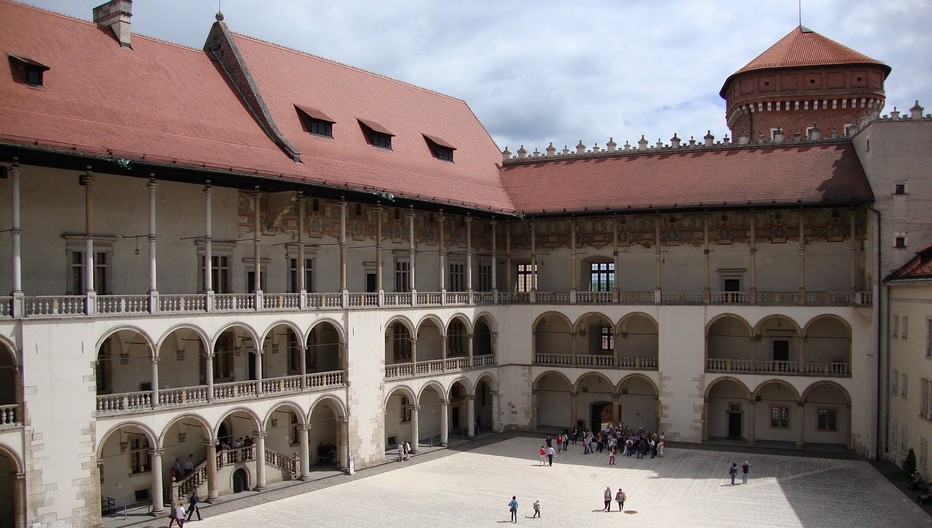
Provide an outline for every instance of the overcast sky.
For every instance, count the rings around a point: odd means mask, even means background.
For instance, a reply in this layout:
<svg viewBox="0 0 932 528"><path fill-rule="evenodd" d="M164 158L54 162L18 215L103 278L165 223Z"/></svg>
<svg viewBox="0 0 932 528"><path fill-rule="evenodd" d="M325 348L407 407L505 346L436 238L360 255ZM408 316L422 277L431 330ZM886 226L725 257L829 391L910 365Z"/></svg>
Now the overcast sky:
<svg viewBox="0 0 932 528"><path fill-rule="evenodd" d="M619 145L636 143L643 133L652 144L661 139L667 144L675 131L681 138L702 137L710 129L717 140L728 133L724 120L724 101L717 95L725 79L799 25L798 0L631 0L576 2L540 0L530 2L478 0L221 0L219 4L230 30L351 65L465 100L501 148L543 150L552 141L556 147L598 144L602 149L612 136ZM802 8L802 25L893 67L886 83L887 113L895 107L906 112L917 98L932 114L932 0L804 0ZM133 5L132 31L201 49L218 8L218 0L136 0ZM29 4L88 20L93 7L104 0L27 0Z"/></svg>

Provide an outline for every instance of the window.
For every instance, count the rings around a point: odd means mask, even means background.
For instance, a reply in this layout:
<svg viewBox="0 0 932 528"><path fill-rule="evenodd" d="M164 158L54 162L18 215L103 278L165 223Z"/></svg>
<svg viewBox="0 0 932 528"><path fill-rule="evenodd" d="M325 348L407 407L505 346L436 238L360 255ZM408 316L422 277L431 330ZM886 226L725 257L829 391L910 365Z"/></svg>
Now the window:
<svg viewBox="0 0 932 528"><path fill-rule="evenodd" d="M517 275L516 292L529 292L536 289L536 266L531 264L517 264Z"/></svg>
<svg viewBox="0 0 932 528"><path fill-rule="evenodd" d="M892 320L892 322L891 335L895 337L898 336L899 332L899 315L893 315Z"/></svg>
<svg viewBox="0 0 932 528"><path fill-rule="evenodd" d="M590 291L613 291L615 280L614 271L614 262L596 262L591 264L591 278Z"/></svg>
<svg viewBox="0 0 932 528"><path fill-rule="evenodd" d="M906 194L906 184L904 183L896 183L895 186L894 194L898 195L902 195Z"/></svg>
<svg viewBox="0 0 932 528"><path fill-rule="evenodd" d="M921 378L921 394L919 416L928 420L932 420L932 383L929 379Z"/></svg>
<svg viewBox="0 0 932 528"><path fill-rule="evenodd" d="M602 352L612 352L614 349L614 339L613 328L610 326L601 326L600 329L600 348Z"/></svg>
<svg viewBox="0 0 932 528"><path fill-rule="evenodd" d="M299 277L300 271L297 258L289 258L289 292L298 294L300 285ZM310 292L315 291L313 285L313 258L305 258L304 275L304 290Z"/></svg>
<svg viewBox="0 0 932 528"><path fill-rule="evenodd" d="M897 444L898 428L898 424L896 420L892 420L891 435L891 440L890 445L894 448L896 448Z"/></svg>
<svg viewBox="0 0 932 528"><path fill-rule="evenodd" d="M290 426L289 430L290 434L290 445L296 445L300 443L299 430L299 424L297 415L293 413L290 413Z"/></svg>
<svg viewBox="0 0 932 528"><path fill-rule="evenodd" d="M926 357L932 357L932 318L926 320L926 342L925 351Z"/></svg>
<svg viewBox="0 0 932 528"><path fill-rule="evenodd" d="M251 293L256 293L256 284L255 269L254 265L250 265L247 269L246 274L246 282L244 290ZM268 279L267 267L264 262L260 266L260 273L258 290L267 291L267 277Z"/></svg>
<svg viewBox="0 0 932 528"><path fill-rule="evenodd" d="M920 466L927 467L927 453L928 449L927 440L925 437L920 437L919 446L919 451L918 462Z"/></svg>
<svg viewBox="0 0 932 528"><path fill-rule="evenodd" d="M214 381L233 381L234 371L235 338L232 332L225 332L218 341L214 349L213 364L213 371Z"/></svg>
<svg viewBox="0 0 932 528"><path fill-rule="evenodd" d="M44 79L44 72L48 71L50 67L35 60L29 58L16 56L8 53L9 61L19 75L21 80L30 86L37 87L43 87Z"/></svg>
<svg viewBox="0 0 932 528"><path fill-rule="evenodd" d="M303 106L296 106L299 115L309 134L333 138L333 125L335 121L321 111L312 108Z"/></svg>
<svg viewBox="0 0 932 528"><path fill-rule="evenodd" d="M71 252L71 273L69 290L72 295L80 295L86 293L89 288L85 284L85 252L81 251ZM94 253L94 281L93 288L97 293L106 294L110 292L109 277L109 271L108 252L95 252Z"/></svg>
<svg viewBox="0 0 932 528"><path fill-rule="evenodd" d="M149 457L148 452L149 446L147 438L143 436L131 438L129 443L130 455L130 473L135 474L149 471Z"/></svg>
<svg viewBox="0 0 932 528"><path fill-rule="evenodd" d="M447 356L466 356L468 353L468 336L465 325L459 320L454 320L449 326L447 341L448 345Z"/></svg>
<svg viewBox="0 0 932 528"><path fill-rule="evenodd" d="M373 146L386 149L391 150L392 146L392 140L393 134L376 123L369 121L358 120L367 142Z"/></svg>
<svg viewBox="0 0 932 528"><path fill-rule="evenodd" d="M433 156L440 160L452 162L455 148L453 146L439 138L424 135L425 140Z"/></svg>
<svg viewBox="0 0 932 528"><path fill-rule="evenodd" d="M770 426L776 428L789 428L789 408L787 407L774 406L770 408Z"/></svg>
<svg viewBox="0 0 932 528"><path fill-rule="evenodd" d="M908 375L905 373L902 374L901 389L901 397L905 398L907 397L908 385Z"/></svg>
<svg viewBox="0 0 932 528"><path fill-rule="evenodd" d="M837 431L837 409L831 408L818 408L818 423L817 428L821 431Z"/></svg>
<svg viewBox="0 0 932 528"><path fill-rule="evenodd" d="M410 292L410 287L409 281L410 273L410 269L409 262L400 260L395 260L395 292Z"/></svg>
<svg viewBox="0 0 932 528"><path fill-rule="evenodd" d="M406 395L401 397L400 414L400 419L401 423L406 423L411 421L412 417L412 407Z"/></svg>
<svg viewBox="0 0 932 528"><path fill-rule="evenodd" d="M908 326L909 320L908 316L904 315L901 320L902 325L900 331L901 329L901 338L906 339L908 338Z"/></svg>
<svg viewBox="0 0 932 528"><path fill-rule="evenodd" d="M408 328L401 323L397 322L393 324L392 330L393 357L396 362L401 361L409 361L411 358L411 336Z"/></svg>
<svg viewBox="0 0 932 528"><path fill-rule="evenodd" d="M892 376L891 393L895 395L899 393L899 371L893 371Z"/></svg>
<svg viewBox="0 0 932 528"><path fill-rule="evenodd" d="M466 290L466 277L465 264L459 263L451 263L449 266L449 290L461 292Z"/></svg>
<svg viewBox="0 0 932 528"><path fill-rule="evenodd" d="M476 290L485 292L492 291L492 282L491 277L492 273L491 263L487 262L479 262L477 268L477 281Z"/></svg>
<svg viewBox="0 0 932 528"><path fill-rule="evenodd" d="M907 246L906 237L906 233L895 233L894 238L894 248L906 248Z"/></svg>

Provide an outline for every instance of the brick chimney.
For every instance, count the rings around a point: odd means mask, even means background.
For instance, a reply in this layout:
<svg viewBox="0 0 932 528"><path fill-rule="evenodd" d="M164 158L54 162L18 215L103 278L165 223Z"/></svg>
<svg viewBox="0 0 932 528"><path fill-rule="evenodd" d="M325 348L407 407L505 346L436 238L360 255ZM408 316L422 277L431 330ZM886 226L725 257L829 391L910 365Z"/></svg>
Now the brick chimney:
<svg viewBox="0 0 932 528"><path fill-rule="evenodd" d="M132 0L112 0L93 9L93 19L96 24L101 27L109 27L112 31L115 37L122 47L131 48L130 40L131 36L130 19L132 15Z"/></svg>

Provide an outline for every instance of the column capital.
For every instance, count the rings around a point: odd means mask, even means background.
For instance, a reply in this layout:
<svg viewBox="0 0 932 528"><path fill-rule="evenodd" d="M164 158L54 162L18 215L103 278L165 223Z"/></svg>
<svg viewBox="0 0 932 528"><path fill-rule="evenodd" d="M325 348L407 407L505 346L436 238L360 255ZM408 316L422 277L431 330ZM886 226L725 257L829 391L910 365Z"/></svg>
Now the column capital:
<svg viewBox="0 0 932 528"><path fill-rule="evenodd" d="M269 432L265 431L254 431L253 434L254 438L257 439L261 438L263 439L267 437Z"/></svg>
<svg viewBox="0 0 932 528"><path fill-rule="evenodd" d="M164 448L153 448L153 449L146 450L149 455L158 456L162 456L166 453Z"/></svg>
<svg viewBox="0 0 932 528"><path fill-rule="evenodd" d="M216 447L219 445L219 441L214 439L212 440L203 440L202 444L206 447L212 447L210 446Z"/></svg>

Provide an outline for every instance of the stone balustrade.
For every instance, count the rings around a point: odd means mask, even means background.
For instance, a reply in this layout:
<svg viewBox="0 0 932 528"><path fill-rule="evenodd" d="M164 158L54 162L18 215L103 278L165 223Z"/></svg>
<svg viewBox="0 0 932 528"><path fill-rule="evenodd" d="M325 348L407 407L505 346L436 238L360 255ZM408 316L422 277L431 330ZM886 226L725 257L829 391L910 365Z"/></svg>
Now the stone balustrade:
<svg viewBox="0 0 932 528"><path fill-rule="evenodd" d="M851 377L850 364L845 361L812 362L740 359L708 358L706 362L706 372L745 374L751 374L804 376Z"/></svg>
<svg viewBox="0 0 932 528"><path fill-rule="evenodd" d="M657 370L657 358L624 356L618 357L606 354L576 354L550 353L536 353L534 364L539 365L565 367L596 368L611 368L637 370Z"/></svg>
<svg viewBox="0 0 932 528"><path fill-rule="evenodd" d="M493 354L480 356L448 358L444 360L438 360L420 361L414 364L406 363L386 365L385 370L385 378L389 379L438 374L461 371L470 369L496 366Z"/></svg>
<svg viewBox="0 0 932 528"><path fill-rule="evenodd" d="M0 405L0 428L22 426L18 404L9 404L7 405Z"/></svg>

